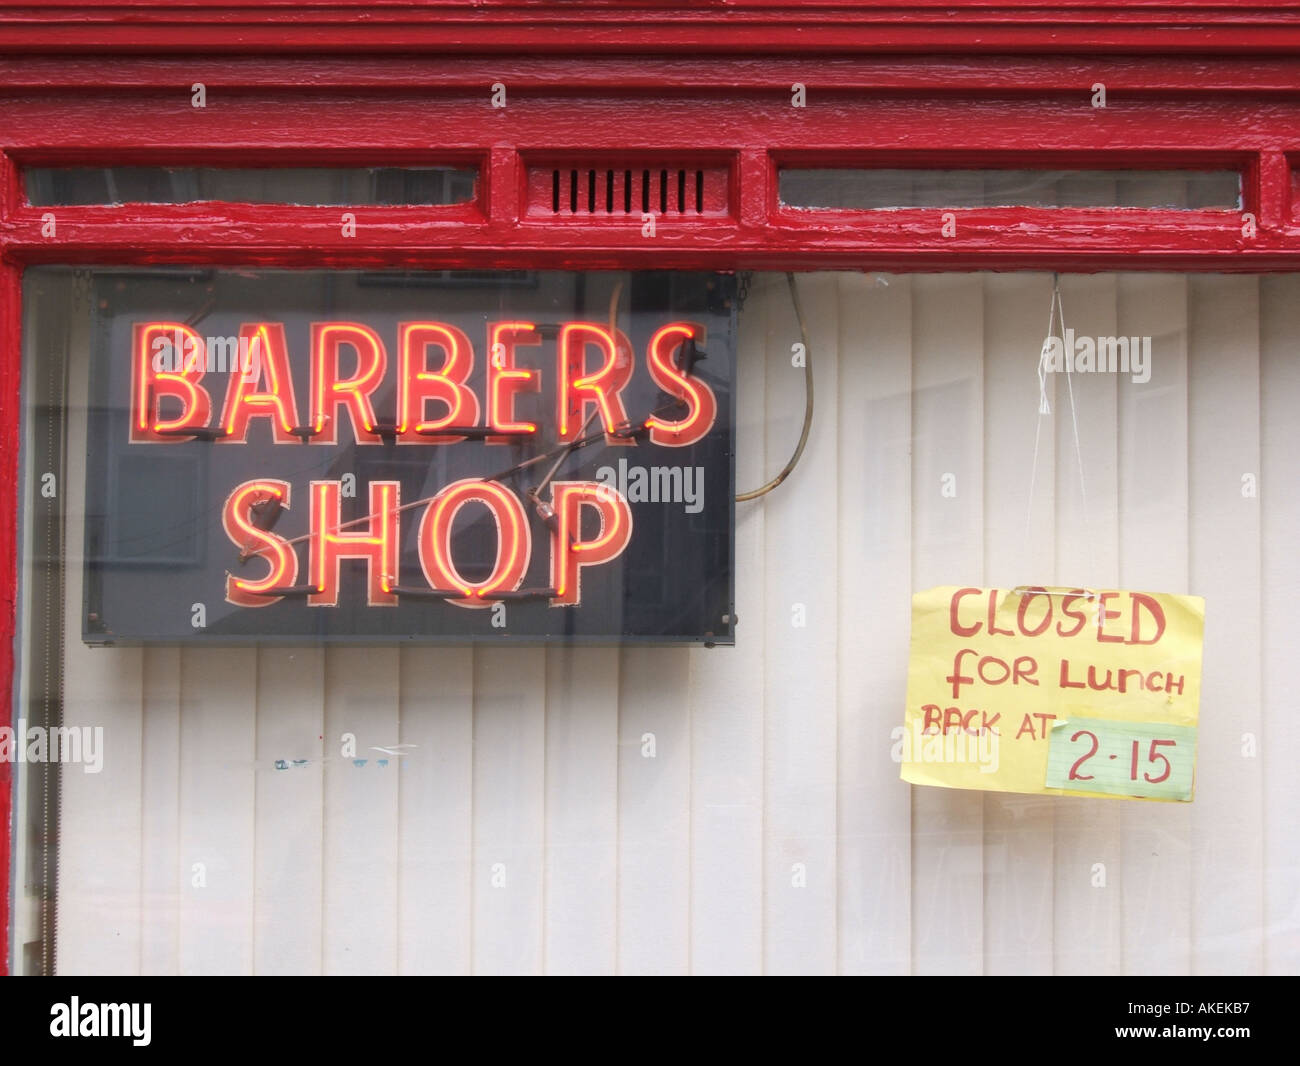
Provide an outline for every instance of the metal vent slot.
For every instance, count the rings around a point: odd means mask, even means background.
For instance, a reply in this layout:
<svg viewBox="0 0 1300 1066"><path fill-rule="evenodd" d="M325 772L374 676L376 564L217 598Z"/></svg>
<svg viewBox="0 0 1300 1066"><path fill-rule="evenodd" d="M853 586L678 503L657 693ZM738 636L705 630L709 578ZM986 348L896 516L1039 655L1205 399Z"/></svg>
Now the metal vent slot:
<svg viewBox="0 0 1300 1066"><path fill-rule="evenodd" d="M566 218L613 222L634 219L648 213L685 220L715 219L728 216L732 190L731 168L726 162L705 163L682 160L671 166L645 159L638 166L634 160L619 166L574 158L562 159L551 157L528 166L526 214L534 220Z"/></svg>
<svg viewBox="0 0 1300 1066"><path fill-rule="evenodd" d="M698 168L619 170L613 168L555 169L550 170L550 213L581 215L631 215L636 210L647 213L656 208L660 214L704 215L706 204L706 171Z"/></svg>

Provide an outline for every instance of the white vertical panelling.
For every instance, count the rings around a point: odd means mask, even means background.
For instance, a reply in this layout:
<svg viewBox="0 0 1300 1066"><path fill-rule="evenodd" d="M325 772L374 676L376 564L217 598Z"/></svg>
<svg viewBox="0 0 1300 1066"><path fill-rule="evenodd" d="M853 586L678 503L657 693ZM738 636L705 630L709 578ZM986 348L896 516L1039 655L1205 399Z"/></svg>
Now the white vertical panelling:
<svg viewBox="0 0 1300 1066"><path fill-rule="evenodd" d="M473 967L479 974L536 974L544 968L543 896L544 874L546 653L540 648L491 647L475 652L473 763Z"/></svg>
<svg viewBox="0 0 1300 1066"><path fill-rule="evenodd" d="M147 648L143 654L142 756L141 775L141 940L140 973L147 975L177 975L179 960L179 907L182 891L179 845L180 818L179 767L181 681L179 649L172 647Z"/></svg>
<svg viewBox="0 0 1300 1066"><path fill-rule="evenodd" d="M763 929L763 664L765 600L763 584L753 576L762 573L764 507L758 500L736 504L736 645L731 648L690 650L691 794L691 972L698 974L754 974L762 971ZM738 492L753 490L772 476L766 463L764 420L766 326L773 286L786 284L780 275L757 275L740 321L738 342L736 479Z"/></svg>
<svg viewBox="0 0 1300 1066"><path fill-rule="evenodd" d="M1037 368L1052 295L1050 275L987 275L984 324L985 360L984 393L984 579L987 585L1004 589L1050 582L1054 552L1052 521L1054 451L1050 420L1039 425L1040 389ZM991 792L984 797L984 876L985 974L1051 974L1053 965L1054 804L1051 798ZM1003 718L1003 741L1012 740L1018 724Z"/></svg>
<svg viewBox="0 0 1300 1066"><path fill-rule="evenodd" d="M907 661L910 620L912 312L909 277L869 275L840 276L841 348L838 378L838 557L838 931L840 972L906 974L911 970L911 793L891 756L906 698L906 675L897 665ZM833 397L822 391L823 405Z"/></svg>
<svg viewBox="0 0 1300 1066"><path fill-rule="evenodd" d="M411 647L401 648L400 708L401 740L406 752L398 761L400 810L399 927L399 972L403 974L468 974L472 966L472 828L474 653L470 649Z"/></svg>
<svg viewBox="0 0 1300 1066"><path fill-rule="evenodd" d="M1296 592L1300 587L1300 553L1296 549L1296 532L1300 527L1300 494L1296 490L1296 457L1300 455L1300 359L1296 359L1300 325L1300 277L1290 275L1262 280L1262 332L1260 382L1262 459L1258 490L1263 519L1261 610L1263 730L1257 740L1264 785L1261 815L1263 843L1264 957L1267 974L1300 974L1300 852L1296 840L1296 812L1300 810L1300 775L1295 772L1296 753L1300 750L1300 719L1295 706L1296 649L1300 647L1300 614L1296 609Z"/></svg>
<svg viewBox="0 0 1300 1066"><path fill-rule="evenodd" d="M619 652L615 648L554 648L546 651L545 774L545 970L551 974L614 974L617 960L618 745Z"/></svg>
<svg viewBox="0 0 1300 1066"><path fill-rule="evenodd" d="M1263 794L1258 758L1243 758L1243 738L1260 736L1260 528L1258 496L1244 494L1243 475L1258 477L1260 456L1259 281L1255 277L1206 276L1189 281L1190 559L1192 590L1207 600L1196 795L1192 813L1193 888L1192 893L1193 971L1201 974L1262 973L1263 847L1258 827Z"/></svg>
<svg viewBox="0 0 1300 1066"><path fill-rule="evenodd" d="M255 885L254 969L257 974L318 974L322 972L322 897L324 778L324 650L320 648L273 648L260 649L257 666Z"/></svg>
<svg viewBox="0 0 1300 1066"><path fill-rule="evenodd" d="M1120 554L1119 583L1122 588L1177 593L1192 591L1188 578L1188 452L1187 279L1161 275L1122 275L1119 280L1118 326L1127 335L1152 336L1152 374L1148 383L1120 386ZM1191 813L1185 803L1126 803L1122 815L1122 936L1124 972L1137 974L1178 974L1190 970Z"/></svg>
<svg viewBox="0 0 1300 1066"><path fill-rule="evenodd" d="M769 496L765 508L765 636L766 791L765 824L765 969L771 973L834 973L838 965L835 926L836 888L837 576L838 572L837 485L837 369L839 354L837 279L832 273L800 277L797 282L812 352L818 357L816 391L823 397L798 471ZM767 454L783 464L799 436L804 414L801 386L802 370L792 365L792 347L801 338L792 308L774 319L768 334L767 388ZM791 301L787 290L769 290L771 299Z"/></svg>
<svg viewBox="0 0 1300 1066"><path fill-rule="evenodd" d="M87 764L66 766L49 788L59 787L57 938L56 972L68 974L134 974L140 965L141 763L142 652L138 649L92 649L80 641L83 615L82 582L85 525L84 492L72 488L85 482L87 450L84 416L71 418L65 455L67 483L63 492L67 570L64 603L64 661L53 668L63 670L62 725L67 728L102 730L102 767L98 773L86 773ZM71 370L68 403L72 412L85 412L87 401L85 354L89 346L86 314L74 316L69 338ZM52 677L47 691L57 691Z"/></svg>
<svg viewBox="0 0 1300 1066"><path fill-rule="evenodd" d="M68 728L102 728L102 769L97 773L85 773L85 764L69 764L61 770L59 846L57 972L64 974L136 974L140 965L141 867L141 649L95 649L80 643L81 581L68 580L68 624L75 634L66 643L63 725ZM77 515L69 528L68 541L84 520Z"/></svg>
<svg viewBox="0 0 1300 1066"><path fill-rule="evenodd" d="M912 417L914 440L912 495L913 531L912 577L914 590L947 584L981 585L983 566L983 279L978 276L917 276L913 281L913 376ZM983 795L975 792L912 786L912 939L914 972L976 974L983 971Z"/></svg>
<svg viewBox="0 0 1300 1066"><path fill-rule="evenodd" d="M690 705L687 697L689 654L686 649L631 647L622 649L620 660L618 759L618 972L626 974L679 974L689 969L690 785Z"/></svg>
<svg viewBox="0 0 1300 1066"><path fill-rule="evenodd" d="M736 650L692 650L689 685L692 734L692 797L690 889L691 945L690 968L693 974L757 974L762 972L763 927L762 910L763 803L762 656L757 641L739 635ZM737 612L742 624L761 626L761 589L737 600ZM756 533L751 536L755 552L762 538Z"/></svg>
<svg viewBox="0 0 1300 1066"><path fill-rule="evenodd" d="M1070 588L1111 589L1119 585L1118 446L1118 380L1108 373L1053 376L1052 423L1055 441L1055 468L1043 471L1056 482L1056 559L1053 584ZM1053 800L1055 869L1054 945L1056 974L1115 974L1121 971L1121 903L1122 803L1100 798L1060 797ZM1078 336L1116 336L1117 291L1115 275L1061 278L1064 324ZM1077 448L1074 426L1080 427Z"/></svg>
<svg viewBox="0 0 1300 1066"><path fill-rule="evenodd" d="M322 916L322 963L325 974L375 974L395 972L397 965L398 776L401 772L396 759L377 749L398 743L399 649L355 646L330 648L326 654L324 674L324 822ZM355 736L355 758L344 750L344 736Z"/></svg>
<svg viewBox="0 0 1300 1066"><path fill-rule="evenodd" d="M240 648L192 647L181 652L180 791L180 888L179 973L184 974L244 975L253 973L255 775L257 650Z"/></svg>

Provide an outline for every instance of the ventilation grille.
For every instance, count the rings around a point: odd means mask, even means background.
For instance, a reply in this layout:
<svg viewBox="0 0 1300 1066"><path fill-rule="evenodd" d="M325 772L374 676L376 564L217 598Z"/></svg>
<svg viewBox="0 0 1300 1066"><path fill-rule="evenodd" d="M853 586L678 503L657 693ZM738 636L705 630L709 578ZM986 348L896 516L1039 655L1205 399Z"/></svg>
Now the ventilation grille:
<svg viewBox="0 0 1300 1066"><path fill-rule="evenodd" d="M533 166L529 171L529 216L635 219L646 213L662 216L696 217L724 215L727 210L727 171L724 167L677 166Z"/></svg>

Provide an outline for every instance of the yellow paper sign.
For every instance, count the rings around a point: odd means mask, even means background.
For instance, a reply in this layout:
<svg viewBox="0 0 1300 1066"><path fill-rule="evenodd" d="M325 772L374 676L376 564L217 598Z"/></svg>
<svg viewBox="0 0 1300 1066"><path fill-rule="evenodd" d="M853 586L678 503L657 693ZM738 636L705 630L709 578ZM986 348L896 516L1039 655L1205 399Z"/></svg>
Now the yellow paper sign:
<svg viewBox="0 0 1300 1066"><path fill-rule="evenodd" d="M1026 793L1190 801L1193 793L1205 605L1200 597L1111 590L1020 588L1015 590L939 587L914 595L907 700L902 741L902 779L917 784Z"/></svg>

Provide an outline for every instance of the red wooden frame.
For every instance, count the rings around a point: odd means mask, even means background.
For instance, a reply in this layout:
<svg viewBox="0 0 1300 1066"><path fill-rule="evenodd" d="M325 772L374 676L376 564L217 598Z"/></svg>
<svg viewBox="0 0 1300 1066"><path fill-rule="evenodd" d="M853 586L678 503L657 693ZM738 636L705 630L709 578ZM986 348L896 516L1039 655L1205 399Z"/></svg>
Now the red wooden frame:
<svg viewBox="0 0 1300 1066"><path fill-rule="evenodd" d="M918 0L909 7L853 0L714 0L682 9L666 0L620 0L572 5L512 0L273 1L259 8L211 2L52 0L41 5L0 2L0 485L18 485L22 269L35 263L206 263L293 267L1025 269L1279 270L1300 268L1296 167L1300 157L1300 1L1054 4L1031 0ZM1000 208L957 210L957 235L943 236L940 208L869 212L796 212L780 207L775 190L779 165L1238 168L1254 236L1238 212ZM341 208L222 204L36 208L23 201L22 167L54 164L374 165L418 162L474 164L482 171L474 204L435 208L356 208L356 236L342 236ZM647 159L727 169L728 210L711 216L661 218L654 239L642 238L640 218L548 217L525 211L528 164L602 166ZM17 492L10 487L0 499L0 720L10 721L15 639ZM10 773L0 763L0 870L10 868ZM9 878L0 899L0 960L8 960ZM190 107L193 82L207 87L207 108ZM492 84L506 85L507 107L490 106ZM790 106L794 83L806 85L807 107ZM1092 108L1093 85L1106 85L1107 108ZM45 237L42 218L55 215L56 237Z"/></svg>
<svg viewBox="0 0 1300 1066"><path fill-rule="evenodd" d="M697 0L688 6L676 0L606 0L600 3L550 3L540 0L263 0L260 5L231 5L215 0L6 0L0 6L8 50L28 52L126 52L187 50L284 53L454 51L554 54L612 50L667 54L721 50L734 53L893 52L962 53L1068 51L1084 49L1174 53L1288 53L1300 43L1295 0L1182 0L1100 0L1065 3L1035 0Z"/></svg>

